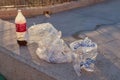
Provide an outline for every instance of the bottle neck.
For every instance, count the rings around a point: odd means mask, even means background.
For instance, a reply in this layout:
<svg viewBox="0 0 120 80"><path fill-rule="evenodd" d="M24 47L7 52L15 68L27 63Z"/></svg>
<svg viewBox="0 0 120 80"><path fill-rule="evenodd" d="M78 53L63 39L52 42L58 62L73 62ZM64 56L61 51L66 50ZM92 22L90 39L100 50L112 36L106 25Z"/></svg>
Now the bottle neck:
<svg viewBox="0 0 120 80"><path fill-rule="evenodd" d="M21 11L18 11L18 13L15 20L15 23L20 24L26 23L26 20Z"/></svg>

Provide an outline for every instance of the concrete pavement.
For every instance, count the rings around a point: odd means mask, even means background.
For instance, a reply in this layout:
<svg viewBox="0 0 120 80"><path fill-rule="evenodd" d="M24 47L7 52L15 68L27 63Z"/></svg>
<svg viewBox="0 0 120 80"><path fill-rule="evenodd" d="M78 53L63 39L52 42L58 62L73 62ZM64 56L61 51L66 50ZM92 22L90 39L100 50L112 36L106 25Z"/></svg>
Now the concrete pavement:
<svg viewBox="0 0 120 80"><path fill-rule="evenodd" d="M99 53L97 57L96 67L95 72L91 73L83 71L81 77L78 77L74 71L73 67L71 63L61 64L53 64L47 63L41 60L36 56L35 52L37 45L35 44L29 45L26 47L20 47L17 45L15 31L15 27L13 23L6 22L2 20L0 20L0 25L1 23L0 30L0 71L8 77L10 78L10 76L15 75L13 79L12 77L11 79L16 80L27 80L29 76L29 80L33 80L38 78L40 80L47 80L51 79L56 80L119 80L120 78L119 73L120 75L120 48L119 50L120 44L120 16L119 12L120 13L119 9L120 5L119 6L120 1L118 0L111 0L110 2L102 3L103 4L98 4L95 6L88 7L81 9L77 9L60 13L51 15L51 18L47 19L43 16L39 16L34 18L29 18L28 20L28 24L29 26L33 24L34 21L37 25L37 23L48 22L48 21L52 23L57 29L62 31L63 33L64 40L68 43L69 43L81 37L82 36L87 36L91 39L98 44L98 51ZM5 55L8 55L11 57L5 57ZM99 28L95 28L97 24ZM11 60L12 57L15 60ZM10 67L6 67L6 65L8 66ZM27 65L27 67L24 66ZM33 71L33 70L35 70L37 71ZM16 66L13 65L15 64Z"/></svg>
<svg viewBox="0 0 120 80"><path fill-rule="evenodd" d="M79 32L89 30L94 30L97 24L98 25L104 25L115 24L120 22L120 9L119 11L120 3L119 5L120 1L118 0L108 0L108 1L103 3L87 7L83 8L79 8L63 12L55 14L52 14L50 19L49 17L49 19L44 16L39 16L31 18L29 18L27 19L28 23L28 27L29 27L35 23L36 24L42 23L45 22L49 22L53 24L57 29L62 31L64 37L75 35ZM14 22L13 20L12 22Z"/></svg>

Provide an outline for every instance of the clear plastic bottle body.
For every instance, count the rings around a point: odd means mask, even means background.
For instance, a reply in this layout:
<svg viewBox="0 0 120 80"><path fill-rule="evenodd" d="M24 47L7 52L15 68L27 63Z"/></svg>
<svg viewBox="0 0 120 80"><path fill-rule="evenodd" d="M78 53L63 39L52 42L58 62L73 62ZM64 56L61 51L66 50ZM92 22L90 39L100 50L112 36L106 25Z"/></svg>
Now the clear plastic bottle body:
<svg viewBox="0 0 120 80"><path fill-rule="evenodd" d="M15 19L16 30L17 42L21 45L26 45L25 34L27 29L26 24L26 20L21 11L22 10L18 10L18 13Z"/></svg>
<svg viewBox="0 0 120 80"><path fill-rule="evenodd" d="M24 36L26 32L16 32L17 37L17 41L25 41Z"/></svg>

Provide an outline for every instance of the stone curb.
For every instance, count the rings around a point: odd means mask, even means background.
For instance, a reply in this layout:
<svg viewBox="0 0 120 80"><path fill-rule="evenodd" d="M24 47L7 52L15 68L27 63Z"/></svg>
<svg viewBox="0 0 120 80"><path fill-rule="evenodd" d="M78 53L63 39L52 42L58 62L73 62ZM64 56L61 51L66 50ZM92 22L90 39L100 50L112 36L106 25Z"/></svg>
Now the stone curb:
<svg viewBox="0 0 120 80"><path fill-rule="evenodd" d="M50 14L64 11L76 8L81 7L83 7L91 5L105 1L107 0L79 0L77 1L67 2L62 4L52 5L53 6L40 7L36 7L22 8L14 8L8 9L10 8L6 9L1 9L0 12L0 18L4 19L8 19L13 18L11 19L15 18L15 17L17 14L17 10L20 9L22 10L23 14L27 17L36 16L42 14L44 14L45 11L48 11Z"/></svg>

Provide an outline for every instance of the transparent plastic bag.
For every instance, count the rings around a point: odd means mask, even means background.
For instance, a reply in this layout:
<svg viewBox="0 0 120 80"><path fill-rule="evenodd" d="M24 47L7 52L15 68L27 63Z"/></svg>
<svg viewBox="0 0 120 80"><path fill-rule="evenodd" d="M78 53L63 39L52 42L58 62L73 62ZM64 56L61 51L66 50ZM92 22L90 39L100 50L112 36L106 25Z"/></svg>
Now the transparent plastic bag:
<svg viewBox="0 0 120 80"><path fill-rule="evenodd" d="M93 42L87 37L83 40L79 40L75 41L70 44L70 48L72 49L74 56L73 63L74 69L78 76L82 75L79 73L81 73L81 69L83 69L87 71L93 72L94 70L94 66L96 57L98 53L97 52L97 44Z"/></svg>
<svg viewBox="0 0 120 80"><path fill-rule="evenodd" d="M28 37L27 39L28 43L32 43L34 42L38 44L38 49L37 47L36 53L40 59L44 60L48 62L55 63L59 63L70 62L72 61L71 54L72 56L71 50L61 38L62 34L61 31L57 31L53 26L52 24L48 23L45 23L41 24L35 25L29 28L28 31Z"/></svg>

